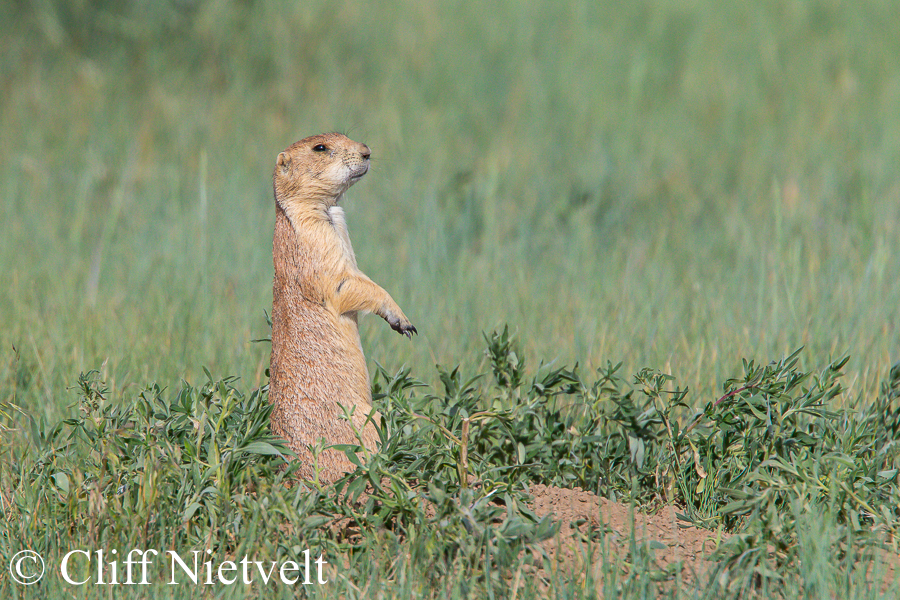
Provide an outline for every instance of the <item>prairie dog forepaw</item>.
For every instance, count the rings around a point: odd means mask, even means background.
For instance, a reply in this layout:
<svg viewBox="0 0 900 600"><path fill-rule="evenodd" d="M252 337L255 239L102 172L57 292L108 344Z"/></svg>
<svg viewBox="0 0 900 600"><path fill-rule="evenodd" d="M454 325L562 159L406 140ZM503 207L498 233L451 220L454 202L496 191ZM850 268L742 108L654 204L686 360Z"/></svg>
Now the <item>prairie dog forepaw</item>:
<svg viewBox="0 0 900 600"><path fill-rule="evenodd" d="M416 329L406 317L399 317L392 313L386 317L386 320L392 328L399 333L411 339L411 335L417 333Z"/></svg>

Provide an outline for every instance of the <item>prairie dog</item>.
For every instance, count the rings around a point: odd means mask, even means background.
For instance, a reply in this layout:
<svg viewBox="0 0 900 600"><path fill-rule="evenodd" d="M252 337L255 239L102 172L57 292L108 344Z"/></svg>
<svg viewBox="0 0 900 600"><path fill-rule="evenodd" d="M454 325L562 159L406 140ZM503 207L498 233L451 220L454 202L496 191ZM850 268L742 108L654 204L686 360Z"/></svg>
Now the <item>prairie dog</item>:
<svg viewBox="0 0 900 600"><path fill-rule="evenodd" d="M313 456L307 448L324 438L326 444L359 444L353 427L360 431L365 448L375 450L378 442L374 425L365 421L372 408L369 376L359 337L357 316L359 312L372 312L384 318L394 330L409 337L417 331L391 296L359 270L349 236L343 209L337 206L347 189L364 176L369 168L370 148L335 132L308 137L294 144L278 155L273 178L276 214L273 244L274 279L272 321L272 345L269 398L274 405L270 423L274 433L284 438L304 463L300 476L311 480L314 476ZM354 468L342 451L327 450L318 456L319 482L330 483ZM341 405L354 411L351 425L343 416Z"/></svg>

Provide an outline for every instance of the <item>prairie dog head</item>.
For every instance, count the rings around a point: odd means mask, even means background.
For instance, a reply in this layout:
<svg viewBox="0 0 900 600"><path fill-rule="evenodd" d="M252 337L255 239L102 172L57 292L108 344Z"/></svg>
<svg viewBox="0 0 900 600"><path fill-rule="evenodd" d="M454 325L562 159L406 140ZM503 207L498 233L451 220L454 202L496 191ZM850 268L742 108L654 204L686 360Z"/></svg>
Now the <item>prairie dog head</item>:
<svg viewBox="0 0 900 600"><path fill-rule="evenodd" d="M346 190L365 175L369 168L370 149L364 144L356 142L339 133L328 133L308 137L293 144L278 155L273 179L276 199L287 210L286 203L303 202L321 203L327 207L335 204Z"/></svg>

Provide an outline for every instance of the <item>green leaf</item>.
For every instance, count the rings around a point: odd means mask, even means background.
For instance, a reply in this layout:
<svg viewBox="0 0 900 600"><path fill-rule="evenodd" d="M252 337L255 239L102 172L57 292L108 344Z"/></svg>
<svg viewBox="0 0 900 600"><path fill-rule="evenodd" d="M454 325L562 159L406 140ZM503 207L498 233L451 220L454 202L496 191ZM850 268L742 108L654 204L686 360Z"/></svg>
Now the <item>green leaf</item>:
<svg viewBox="0 0 900 600"><path fill-rule="evenodd" d="M284 456L278 449L268 442L254 441L242 447L241 450L249 454L264 455L271 455Z"/></svg>
<svg viewBox="0 0 900 600"><path fill-rule="evenodd" d="M202 508L202 504L198 502L193 502L187 507L183 513L182 517L182 521L185 522L189 521L198 510Z"/></svg>
<svg viewBox="0 0 900 600"><path fill-rule="evenodd" d="M66 473L56 472L52 477L56 486L60 489L63 493L68 494L70 488L68 475Z"/></svg>

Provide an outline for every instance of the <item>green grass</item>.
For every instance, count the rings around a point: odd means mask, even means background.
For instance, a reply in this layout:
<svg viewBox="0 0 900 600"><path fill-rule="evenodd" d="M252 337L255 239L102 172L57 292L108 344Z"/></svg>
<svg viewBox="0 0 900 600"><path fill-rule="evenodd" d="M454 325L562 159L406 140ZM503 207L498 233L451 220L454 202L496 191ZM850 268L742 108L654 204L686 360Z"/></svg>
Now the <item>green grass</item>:
<svg viewBox="0 0 900 600"><path fill-rule="evenodd" d="M692 594L734 597L863 592L871 596L883 588L879 550L896 534L900 453L896 444L899 368L872 406L848 410L835 406L842 360L815 374L798 371L796 354L761 369L746 363L744 380L728 382L729 395L685 419L674 416L688 395L681 389L670 390L671 378L644 369L628 387L611 367L588 380L571 369L527 368L505 330L489 337L490 373L468 378L458 368L440 373L442 389L432 389L402 371L392 376L380 369L374 382L376 409L386 417L379 426L380 450L361 465L349 446L346 450L359 467L331 487L290 485L296 466L285 462L283 444L269 435L265 388L243 393L231 378L169 391L152 385L139 394L115 399L94 371L79 378L79 405L71 418L53 423L30 419L27 454L0 462L4 520L0 522L0 559L6 564L24 546L44 556L52 575L36 590L52 596L68 586L55 572L70 550L101 548L121 561L130 548L177 551L182 557L208 550L212 561L296 561L304 548L326 559L328 586L306 590L315 597L487 597L507 594L511 582L526 577L521 597L537 597L551 588L558 597L581 597L596 590L638 598ZM583 488L646 505L674 502L685 521L733 535L716 548L716 564L686 585L676 569L660 570L650 547L631 538L624 551L614 549L602 526L582 536L579 550L597 567L583 573L570 572L534 544L570 531L528 510L528 487L532 482ZM293 596L295 587L266 585L218 586L223 595ZM76 591L93 598L96 562L76 557L72 579L93 583ZM162 557L149 572L150 589L164 588L177 570ZM8 579L0 581L0 594L16 596L24 591ZM202 593L178 572L189 598Z"/></svg>
<svg viewBox="0 0 900 600"><path fill-rule="evenodd" d="M821 369L845 354L843 391L828 409L862 410L875 403L900 347L900 182L895 165L900 154L900 44L895 35L900 17L891 2L579 2L524 6L519 3L351 2L57 2L11 2L0 7L0 221L0 423L18 430L0 433L3 462L35 448L28 416L53 424L76 413L79 374L96 368L114 402L125 402L153 383L170 391L206 379L202 369L238 377L245 394L265 384L270 346L249 341L268 336L264 311L271 307L272 170L277 152L304 135L339 129L373 147L373 171L348 194L348 223L361 268L392 294L421 333L410 343L370 315L360 322L365 354L392 373L407 365L414 377L440 389L437 364L474 374L491 370L481 334L511 324L527 364L582 365L582 374L615 362L629 375L649 366L690 389L689 406L672 414L685 419L722 395L722 382L743 377L742 358L763 366L803 345L804 370Z"/></svg>

